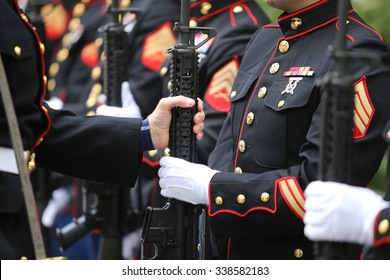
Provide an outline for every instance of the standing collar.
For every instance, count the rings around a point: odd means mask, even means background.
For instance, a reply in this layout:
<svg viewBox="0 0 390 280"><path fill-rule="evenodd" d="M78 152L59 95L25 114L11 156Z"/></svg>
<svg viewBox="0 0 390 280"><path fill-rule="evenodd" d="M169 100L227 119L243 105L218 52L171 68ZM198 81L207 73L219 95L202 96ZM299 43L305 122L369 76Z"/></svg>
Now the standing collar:
<svg viewBox="0 0 390 280"><path fill-rule="evenodd" d="M338 19L338 0L321 0L313 4L296 12L290 14L284 13L278 18L278 22L282 31L286 38L293 37L305 34L330 23ZM350 1L349 3L348 11L350 12L353 11ZM343 1L348 1L350 0L340 0Z"/></svg>

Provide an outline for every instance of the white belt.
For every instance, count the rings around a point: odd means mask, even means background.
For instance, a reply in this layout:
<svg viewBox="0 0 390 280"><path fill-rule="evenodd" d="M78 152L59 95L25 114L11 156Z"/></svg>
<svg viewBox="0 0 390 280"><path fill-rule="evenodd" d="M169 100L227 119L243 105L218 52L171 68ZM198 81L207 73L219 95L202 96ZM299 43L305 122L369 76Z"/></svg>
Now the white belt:
<svg viewBox="0 0 390 280"><path fill-rule="evenodd" d="M18 168L16 159L15 154L13 149L0 146L0 171L16 174L19 174L19 170ZM24 157L26 163L29 156L29 151L24 151Z"/></svg>

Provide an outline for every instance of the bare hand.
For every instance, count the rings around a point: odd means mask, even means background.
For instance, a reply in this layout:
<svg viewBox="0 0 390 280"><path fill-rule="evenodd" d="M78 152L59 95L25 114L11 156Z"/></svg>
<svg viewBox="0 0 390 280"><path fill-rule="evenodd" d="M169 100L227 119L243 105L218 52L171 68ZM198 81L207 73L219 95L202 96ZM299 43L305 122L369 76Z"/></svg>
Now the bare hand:
<svg viewBox="0 0 390 280"><path fill-rule="evenodd" d="M171 110L175 107L190 108L195 105L195 101L190 98L182 96L176 96L174 97L170 97L162 98L155 109L152 114L148 116L149 125L153 144L156 149L159 149L167 147L169 142L169 130L172 117ZM203 102L198 98L198 113L196 113L193 119L194 123L193 131L196 135L197 140L201 139L203 135L204 123L205 115L203 109Z"/></svg>

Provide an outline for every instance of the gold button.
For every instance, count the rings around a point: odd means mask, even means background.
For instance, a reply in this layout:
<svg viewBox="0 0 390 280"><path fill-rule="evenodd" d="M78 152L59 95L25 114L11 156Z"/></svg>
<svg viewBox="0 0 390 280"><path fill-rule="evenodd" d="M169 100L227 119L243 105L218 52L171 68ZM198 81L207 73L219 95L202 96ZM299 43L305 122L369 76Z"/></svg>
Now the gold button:
<svg viewBox="0 0 390 280"><path fill-rule="evenodd" d="M234 171L234 173L238 174L242 174L242 169L240 167L236 167Z"/></svg>
<svg viewBox="0 0 390 280"><path fill-rule="evenodd" d="M244 151L245 153L246 148L246 144L244 140L240 140L239 143L239 151L243 153Z"/></svg>
<svg viewBox="0 0 390 280"><path fill-rule="evenodd" d="M198 23L194 20L190 20L189 25L191 27L197 27L198 25Z"/></svg>
<svg viewBox="0 0 390 280"><path fill-rule="evenodd" d="M298 249L294 250L294 256L297 258L302 258L303 255L303 251L301 249Z"/></svg>
<svg viewBox="0 0 390 280"><path fill-rule="evenodd" d="M92 80L99 80L101 76L101 67L97 66L98 67L94 67L91 72L91 76Z"/></svg>
<svg viewBox="0 0 390 280"><path fill-rule="evenodd" d="M26 14L22 13L20 14L22 18L25 22L29 22L29 20Z"/></svg>
<svg viewBox="0 0 390 280"><path fill-rule="evenodd" d="M215 204L219 206L221 206L223 203L223 198L219 196L218 195L215 199Z"/></svg>
<svg viewBox="0 0 390 280"><path fill-rule="evenodd" d="M259 89L258 96L261 100L262 99L266 96L267 92L267 88L266 87L262 87Z"/></svg>
<svg viewBox="0 0 390 280"><path fill-rule="evenodd" d="M74 31L74 30L78 29L81 24L81 22L79 18L73 18L69 23L68 27L70 31Z"/></svg>
<svg viewBox="0 0 390 280"><path fill-rule="evenodd" d="M209 2L205 2L201 4L200 11L203 15L205 15L209 14L210 10L211 10L212 6Z"/></svg>
<svg viewBox="0 0 390 280"><path fill-rule="evenodd" d="M64 35L62 39L62 45L65 46L69 46L71 38L69 33L68 33Z"/></svg>
<svg viewBox="0 0 390 280"><path fill-rule="evenodd" d="M270 70L269 70L271 74L274 74L278 72L280 67L280 64L278 63L273 63L270 68Z"/></svg>
<svg viewBox="0 0 390 280"><path fill-rule="evenodd" d="M291 24L291 28L295 30L299 28L302 24L302 20L299 18L295 17L290 20L292 20Z"/></svg>
<svg viewBox="0 0 390 280"><path fill-rule="evenodd" d="M52 77L56 76L59 71L59 63L52 63L49 68L49 75Z"/></svg>
<svg viewBox="0 0 390 280"><path fill-rule="evenodd" d="M168 68L166 67L162 67L160 70L160 76L165 76L168 70Z"/></svg>
<svg viewBox="0 0 390 280"><path fill-rule="evenodd" d="M387 139L389 139L390 141L390 128L387 132Z"/></svg>
<svg viewBox="0 0 390 280"><path fill-rule="evenodd" d="M163 155L164 153L164 156L170 156L170 149L169 148L165 148L164 151Z"/></svg>
<svg viewBox="0 0 390 280"><path fill-rule="evenodd" d="M98 48L100 48L103 44L104 42L102 38L97 38L94 43L94 45Z"/></svg>
<svg viewBox="0 0 390 280"><path fill-rule="evenodd" d="M230 98L232 99L236 96L237 92L236 91L232 91L230 94Z"/></svg>
<svg viewBox="0 0 390 280"><path fill-rule="evenodd" d="M32 153L30 156L28 163L28 169L29 173L33 172L36 168L35 159L35 153Z"/></svg>
<svg viewBox="0 0 390 280"><path fill-rule="evenodd" d="M244 204L246 199L244 195L241 194L237 196L237 200L238 204Z"/></svg>
<svg viewBox="0 0 390 280"><path fill-rule="evenodd" d="M243 11L243 7L239 5L239 6L234 7L233 10L234 13L241 13Z"/></svg>
<svg viewBox="0 0 390 280"><path fill-rule="evenodd" d="M126 8L130 6L131 2L131 0L121 0L123 1L119 1L121 2L120 5L121 8Z"/></svg>
<svg viewBox="0 0 390 280"><path fill-rule="evenodd" d="M40 48L43 55L45 52L45 46L41 41L40 44Z"/></svg>
<svg viewBox="0 0 390 280"><path fill-rule="evenodd" d="M284 41L280 42L279 47L279 51L282 53L286 53L289 49L289 45L288 41L282 40Z"/></svg>
<svg viewBox="0 0 390 280"><path fill-rule="evenodd" d="M56 85L56 81L53 79L49 79L47 86L47 88L49 91L53 91L55 89Z"/></svg>
<svg viewBox="0 0 390 280"><path fill-rule="evenodd" d="M389 226L389 220L387 219L385 219L381 221L378 226L378 230L379 234L384 235L388 232L389 228L390 224Z"/></svg>
<svg viewBox="0 0 390 280"><path fill-rule="evenodd" d="M20 57L22 53L22 50L20 46L15 46L14 48L14 52L16 56Z"/></svg>
<svg viewBox="0 0 390 280"><path fill-rule="evenodd" d="M102 91L102 85L99 83L97 83L93 85L91 91L91 93L96 94L100 94Z"/></svg>
<svg viewBox="0 0 390 280"><path fill-rule="evenodd" d="M270 197L269 193L265 192L263 192L260 197L261 201L264 202L268 202L270 198Z"/></svg>
<svg viewBox="0 0 390 280"><path fill-rule="evenodd" d="M69 54L69 50L66 48L62 48L57 54L57 59L59 62L63 62L64 61L68 58Z"/></svg>
<svg viewBox="0 0 390 280"><path fill-rule="evenodd" d="M47 80L48 80L46 75L44 76L43 77L43 81L44 85L47 85Z"/></svg>
<svg viewBox="0 0 390 280"><path fill-rule="evenodd" d="M96 114L96 112L94 111L88 111L86 114L86 116L95 116Z"/></svg>
<svg viewBox="0 0 390 280"><path fill-rule="evenodd" d="M148 151L148 155L151 157L155 157L158 153L158 151L159 150L156 149Z"/></svg>
<svg viewBox="0 0 390 280"><path fill-rule="evenodd" d="M285 104L285 100L281 100L279 101L277 106L279 107L277 108L282 108Z"/></svg>
<svg viewBox="0 0 390 280"><path fill-rule="evenodd" d="M248 125L251 125L253 123L254 119L254 113L251 112L247 114L247 116L246 121Z"/></svg>
<svg viewBox="0 0 390 280"><path fill-rule="evenodd" d="M84 4L83 3L79 3L75 5L73 11L73 15L77 17L79 17L83 15L85 11L86 8Z"/></svg>

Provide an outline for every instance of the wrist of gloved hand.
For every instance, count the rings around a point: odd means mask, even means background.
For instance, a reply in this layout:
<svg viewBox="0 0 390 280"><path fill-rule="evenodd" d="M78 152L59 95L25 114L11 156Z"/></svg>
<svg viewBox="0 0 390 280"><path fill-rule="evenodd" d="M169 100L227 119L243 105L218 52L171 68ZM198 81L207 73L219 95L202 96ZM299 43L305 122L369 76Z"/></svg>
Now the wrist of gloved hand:
<svg viewBox="0 0 390 280"><path fill-rule="evenodd" d="M305 205L306 212L304 219L305 227L304 231L306 236L310 239L314 241L350 242L369 246L373 244L374 225L375 219L379 212L389 204L380 196L373 191L365 188L346 185L341 183L316 181L309 184L305 191L306 200Z"/></svg>
<svg viewBox="0 0 390 280"><path fill-rule="evenodd" d="M208 191L210 182L215 173L219 172L201 164L190 163L190 162L178 158L165 156L161 158L160 163L161 167L158 173L160 179L161 195L169 198L173 198L196 205L201 204L208 205Z"/></svg>
<svg viewBox="0 0 390 280"><path fill-rule="evenodd" d="M96 114L99 115L118 117L138 118L142 117L140 108L136 102L132 93L130 89L130 86L128 82L122 82L121 94L122 102L122 107L112 106L106 105L104 104L99 106L96 110Z"/></svg>

